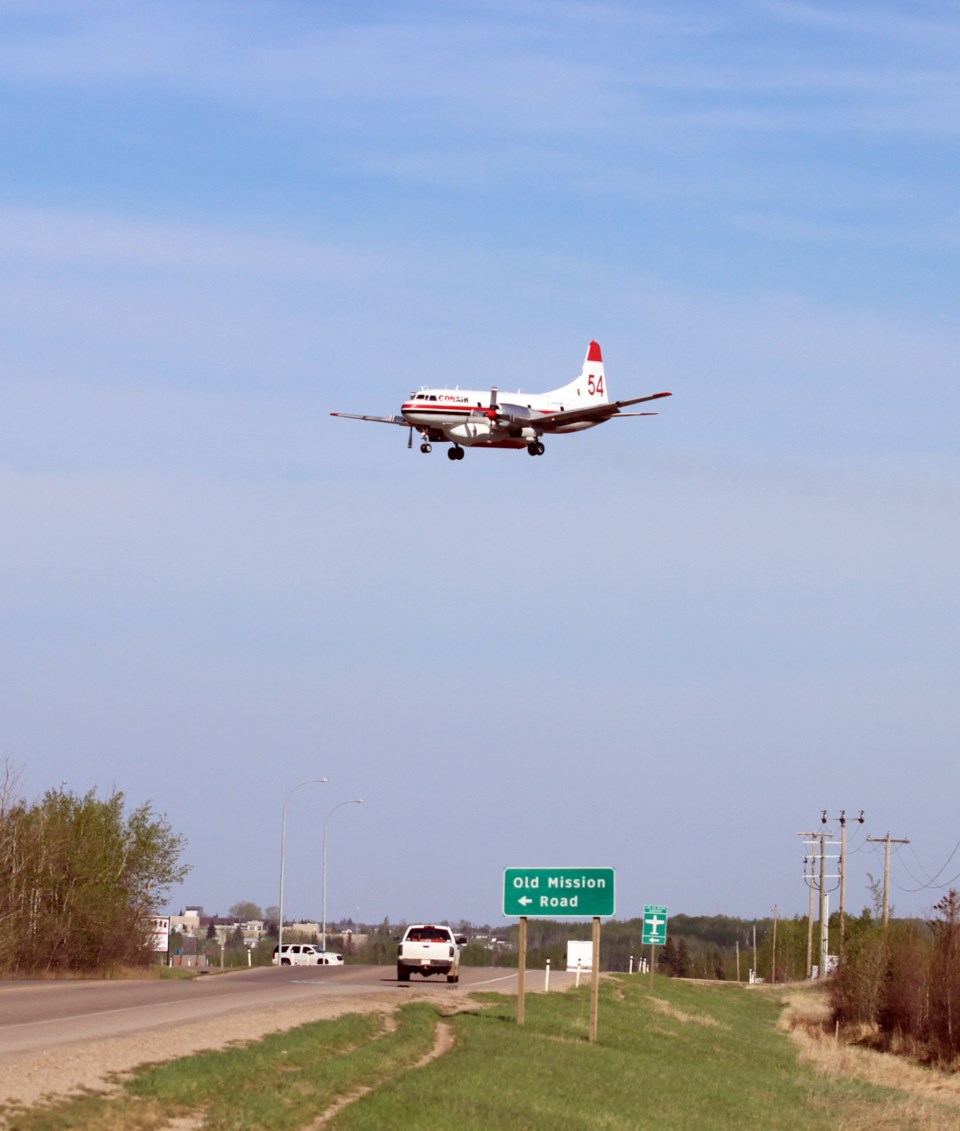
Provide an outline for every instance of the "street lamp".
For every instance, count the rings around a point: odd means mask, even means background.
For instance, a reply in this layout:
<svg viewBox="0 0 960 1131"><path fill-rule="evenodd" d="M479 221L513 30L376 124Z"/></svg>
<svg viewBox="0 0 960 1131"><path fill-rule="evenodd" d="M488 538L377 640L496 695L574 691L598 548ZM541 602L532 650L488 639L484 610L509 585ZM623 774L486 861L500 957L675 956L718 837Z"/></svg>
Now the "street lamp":
<svg viewBox="0 0 960 1131"><path fill-rule="evenodd" d="M338 809L346 805L364 803L363 799L352 799L337 804L328 812L323 825L322 848L322 939L321 950L326 953L326 909L327 887L327 867L326 863L327 849L327 825L332 814Z"/></svg>
<svg viewBox="0 0 960 1131"><path fill-rule="evenodd" d="M277 962L278 968L282 963L282 945L284 910L285 841L286 815L287 804L294 793L303 786L310 784L324 784L330 780L325 777L317 779L310 779L300 782L290 790L284 801L282 809L281 840L280 871L279 912Z"/></svg>

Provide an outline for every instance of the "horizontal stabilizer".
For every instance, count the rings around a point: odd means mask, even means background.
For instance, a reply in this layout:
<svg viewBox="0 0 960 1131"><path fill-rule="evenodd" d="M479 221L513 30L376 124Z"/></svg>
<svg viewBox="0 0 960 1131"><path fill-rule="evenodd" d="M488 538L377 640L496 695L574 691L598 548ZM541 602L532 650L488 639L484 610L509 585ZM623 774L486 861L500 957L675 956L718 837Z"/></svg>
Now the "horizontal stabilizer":
<svg viewBox="0 0 960 1131"><path fill-rule="evenodd" d="M551 432L576 423L590 424L601 423L618 415L657 415L653 413L622 414L620 410L623 407L671 396L671 392L662 392L655 394L614 402L602 403L581 408L554 412L536 418L536 428L542 432ZM519 418L515 423L520 423Z"/></svg>

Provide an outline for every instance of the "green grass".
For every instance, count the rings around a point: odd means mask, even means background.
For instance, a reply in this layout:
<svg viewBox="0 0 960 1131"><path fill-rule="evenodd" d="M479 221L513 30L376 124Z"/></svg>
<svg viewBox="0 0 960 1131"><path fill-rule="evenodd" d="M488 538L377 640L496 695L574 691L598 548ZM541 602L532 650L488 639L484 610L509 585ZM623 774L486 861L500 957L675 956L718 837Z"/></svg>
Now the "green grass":
<svg viewBox="0 0 960 1131"><path fill-rule="evenodd" d="M201 977L200 972L192 968L172 967L164 966L159 969L159 976L160 980L189 980Z"/></svg>
<svg viewBox="0 0 960 1131"><path fill-rule="evenodd" d="M458 1040L456 1053L407 1076L394 1079L376 1093L345 1109L332 1126L341 1131L472 1129L508 1128L514 1131L589 1129L705 1129L790 1127L791 1131L836 1128L840 1116L888 1101L889 1090L818 1077L798 1065L791 1041L774 1027L780 1009L775 997L742 989L659 981L655 995L670 1011L656 1007L643 980L624 978L603 984L597 1044L589 1043L589 990L528 998L525 1027L515 1025L515 1002L498 998L488 1011L453 1018Z"/></svg>
<svg viewBox="0 0 960 1131"><path fill-rule="evenodd" d="M312 1121L340 1096L363 1086L374 1086L390 1075L404 1072L432 1047L437 1013L429 1004L406 1005L398 1012L395 1032L386 1030L381 1014L350 1015L331 1021L308 1024L249 1043L142 1068L125 1081L119 1096L87 1095L50 1106L9 1112L6 1125L14 1131L60 1131L64 1128L135 1131L153 1131L164 1126L172 1118L202 1111L205 1127L215 1131L260 1131L268 1126L276 1131L293 1131Z"/></svg>
<svg viewBox="0 0 960 1131"><path fill-rule="evenodd" d="M413 1068L433 1044L439 1013L430 1003L414 1003L397 1010L395 1032L377 1015L355 1015L307 1025L251 1043L139 1069L113 1096L87 1095L49 1107L7 1113L7 1126L16 1131L157 1131L178 1115L199 1117L210 1131L286 1131L308 1126L336 1100L366 1086L374 1090L344 1108L329 1126L344 1131L427 1131L508 1129L512 1131L578 1131L770 1128L780 1126L795 1131L861 1126L908 1127L890 1118L903 1100L900 1092L821 1076L798 1064L792 1042L775 1028L780 1006L776 992L659 980L652 995L644 978L621 976L603 981L597 1043L589 1042L590 989L527 997L526 1025L517 1027L515 998L477 993L474 1011L442 1019L455 1030L455 1049L424 1067Z"/></svg>

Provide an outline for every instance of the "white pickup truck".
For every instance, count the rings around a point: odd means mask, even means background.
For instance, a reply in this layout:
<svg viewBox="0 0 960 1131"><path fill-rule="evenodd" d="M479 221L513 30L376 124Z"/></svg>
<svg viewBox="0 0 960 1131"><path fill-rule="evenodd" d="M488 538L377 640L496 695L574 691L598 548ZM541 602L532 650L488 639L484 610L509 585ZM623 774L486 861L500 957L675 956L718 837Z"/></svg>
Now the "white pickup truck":
<svg viewBox="0 0 960 1131"><path fill-rule="evenodd" d="M416 924L408 927L399 941L397 961L397 979L401 982L409 981L412 972L416 972L428 977L435 973L446 974L447 983L459 983L461 948L467 941L465 936L456 936L448 926L442 925Z"/></svg>

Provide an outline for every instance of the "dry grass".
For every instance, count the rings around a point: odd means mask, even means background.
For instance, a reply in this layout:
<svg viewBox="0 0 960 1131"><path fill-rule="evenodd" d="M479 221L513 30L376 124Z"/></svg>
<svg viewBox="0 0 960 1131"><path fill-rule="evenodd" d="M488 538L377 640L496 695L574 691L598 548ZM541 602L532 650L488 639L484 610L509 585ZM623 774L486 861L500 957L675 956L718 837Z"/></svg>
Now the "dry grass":
<svg viewBox="0 0 960 1131"><path fill-rule="evenodd" d="M682 1023L693 1023L708 1027L719 1028L728 1030L729 1026L724 1025L713 1017L708 1015L688 1013L660 998L652 997L650 1002L656 1010Z"/></svg>
<svg viewBox="0 0 960 1131"><path fill-rule="evenodd" d="M845 1131L856 1131L860 1128L916 1129L920 1131L954 1131L960 1124L960 1076L923 1066L899 1056L840 1041L836 1033L829 1028L829 1009L825 993L820 987L808 986L789 991L783 996L784 1008L778 1027L787 1031L797 1046L801 1060L821 1074L858 1080L873 1085L895 1090L902 1094L892 1098L884 1110L873 1109L862 1120L844 1121Z"/></svg>
<svg viewBox="0 0 960 1131"><path fill-rule="evenodd" d="M42 969L33 971L23 970L3 976L12 982L21 981L51 981L62 982L99 980L103 981L158 980L163 976L159 962L146 965L119 965L97 970L56 970Z"/></svg>

